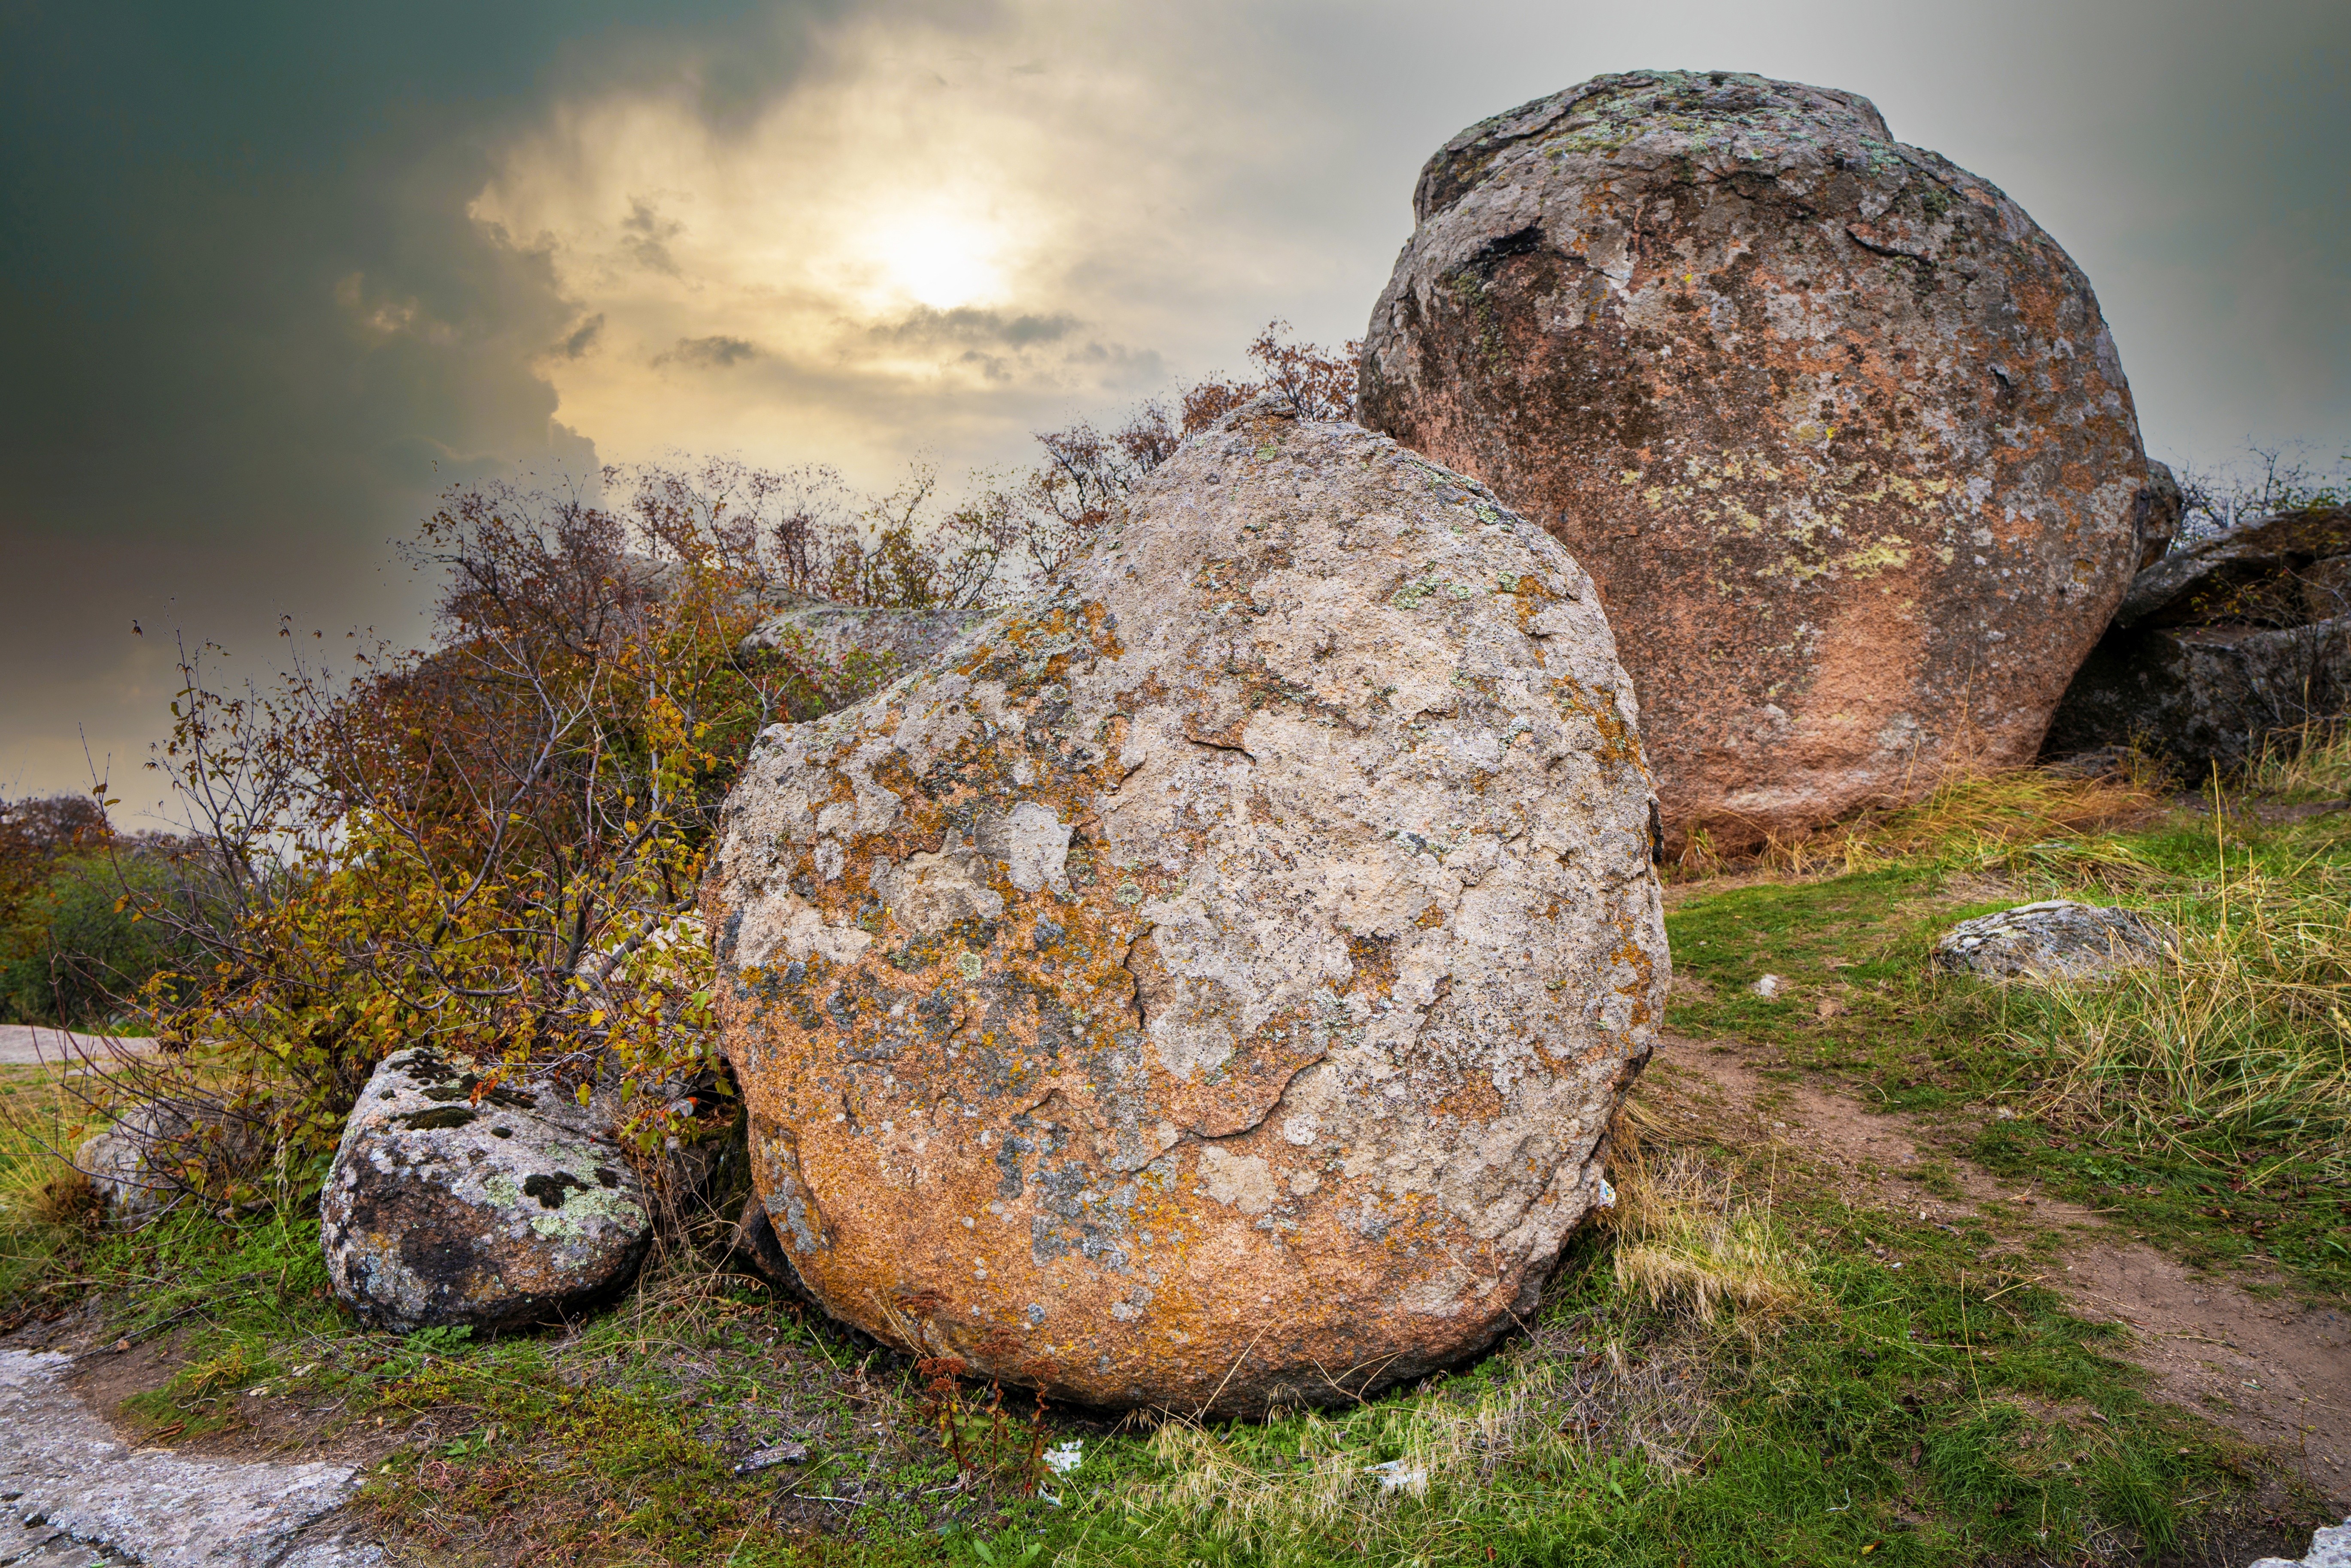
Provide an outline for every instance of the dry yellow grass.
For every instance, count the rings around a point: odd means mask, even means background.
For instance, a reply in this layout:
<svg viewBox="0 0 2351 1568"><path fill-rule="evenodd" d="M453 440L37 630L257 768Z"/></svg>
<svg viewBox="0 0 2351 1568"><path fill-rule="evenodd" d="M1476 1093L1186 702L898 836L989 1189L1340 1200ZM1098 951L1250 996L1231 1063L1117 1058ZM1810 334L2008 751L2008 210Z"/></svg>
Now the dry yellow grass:
<svg viewBox="0 0 2351 1568"><path fill-rule="evenodd" d="M1775 1223L1768 1197L1761 1204L1744 1201L1730 1176L1687 1149L1654 1154L1640 1134L1640 1124L1628 1107L1613 1132L1611 1171L1618 1198L1611 1221L1615 1236L1614 1268L1618 1282L1659 1307L1686 1311L1706 1327L1725 1322L1751 1342L1790 1316L1806 1299L1803 1259Z"/></svg>
<svg viewBox="0 0 2351 1568"><path fill-rule="evenodd" d="M2170 956L2160 966L2126 971L2105 984L2061 988L2012 999L2006 1021L2012 1049L2048 1063L2034 1111L2052 1119L2118 1128L2143 1146L2178 1144L2204 1128L2238 1126L2264 1138L2289 1137L2310 1175L2328 1181L2351 1176L2351 876L2338 867L2313 864L2280 871L2245 867L2173 902L2178 932Z"/></svg>

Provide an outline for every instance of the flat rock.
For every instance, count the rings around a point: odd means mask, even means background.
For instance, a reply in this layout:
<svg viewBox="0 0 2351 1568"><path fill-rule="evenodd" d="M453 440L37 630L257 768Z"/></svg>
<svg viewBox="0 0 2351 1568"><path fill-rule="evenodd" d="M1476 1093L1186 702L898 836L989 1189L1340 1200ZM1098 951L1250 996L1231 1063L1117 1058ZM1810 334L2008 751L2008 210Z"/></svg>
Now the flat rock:
<svg viewBox="0 0 2351 1568"><path fill-rule="evenodd" d="M1669 976L1635 704L1588 579L1557 543L1465 479L1352 425L1302 423L1261 400L1188 441L1044 598L998 613L913 674L850 710L765 732L726 805L704 899L721 966L718 1013L748 1107L753 1173L793 1272L833 1314L892 1344L1090 1405L1237 1413L1345 1399L1472 1354L1534 1310L1562 1241L1601 1192L1598 1145L1658 1025Z"/></svg>
<svg viewBox="0 0 2351 1568"><path fill-rule="evenodd" d="M2135 576L2113 619L2115 627L2198 625L2295 626L2351 612L2351 604L2338 600L2340 562L2351 561L2351 508L2315 507L2262 517L2204 538L2162 558Z"/></svg>
<svg viewBox="0 0 2351 1568"><path fill-rule="evenodd" d="M324 1463L246 1463L125 1445L63 1385L72 1359L56 1354L0 1351L0 1428L9 1438L0 1455L0 1489L10 1500L0 1526L19 1533L0 1541L0 1561L68 1564L117 1561L168 1568L251 1568L298 1562L319 1568L355 1568L381 1560L378 1546L328 1527L358 1484L350 1467ZM6 1556L10 1551L47 1555Z"/></svg>
<svg viewBox="0 0 2351 1568"><path fill-rule="evenodd" d="M336 1296L364 1319L398 1333L458 1324L491 1333L550 1321L585 1310L627 1286L651 1242L650 1209L642 1182L620 1149L570 1094L550 1084L486 1084L478 1064L423 1047L397 1052L378 1066L347 1123L321 1200L324 1250Z"/></svg>
<svg viewBox="0 0 2351 1568"><path fill-rule="evenodd" d="M2107 622L2134 570L2175 528L2179 491L2147 463L2122 367L2087 280L2062 249L2001 191L1936 154L1896 141L1876 108L1858 95L1738 73L1641 72L1599 78L1465 130L1428 161L1414 198L1417 225L1369 323L1359 390L1364 423L1490 485L1504 500L1552 529L1592 571L1636 685L1670 847L1703 830L1719 849L1795 834L1857 808L1916 799L1951 767L2029 763L2068 680Z"/></svg>
<svg viewBox="0 0 2351 1568"><path fill-rule="evenodd" d="M1936 942L1932 962L1942 970L1990 977L2074 980L2093 978L2159 961L2168 949L2168 926L2142 913L2116 906L2096 906L2066 900L2037 902L1959 923Z"/></svg>

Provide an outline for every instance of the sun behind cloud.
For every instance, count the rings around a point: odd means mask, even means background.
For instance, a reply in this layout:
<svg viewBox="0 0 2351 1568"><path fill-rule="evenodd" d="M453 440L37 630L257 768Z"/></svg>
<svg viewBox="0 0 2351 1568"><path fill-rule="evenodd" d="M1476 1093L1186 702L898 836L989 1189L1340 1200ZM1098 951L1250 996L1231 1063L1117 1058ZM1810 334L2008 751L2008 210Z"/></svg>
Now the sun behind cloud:
<svg viewBox="0 0 2351 1568"><path fill-rule="evenodd" d="M942 204L903 212L885 218L861 238L861 246L875 257L882 274L895 291L926 308L944 309L994 303L1004 296L1008 283L999 258L1005 246L1002 237L986 222Z"/></svg>

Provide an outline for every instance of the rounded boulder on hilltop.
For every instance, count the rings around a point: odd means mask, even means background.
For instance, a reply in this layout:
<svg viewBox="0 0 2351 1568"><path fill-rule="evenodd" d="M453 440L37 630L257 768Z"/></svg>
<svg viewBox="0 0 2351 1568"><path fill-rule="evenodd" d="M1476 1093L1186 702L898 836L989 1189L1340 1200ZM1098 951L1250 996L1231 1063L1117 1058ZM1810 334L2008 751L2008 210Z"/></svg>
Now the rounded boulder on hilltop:
<svg viewBox="0 0 2351 1568"><path fill-rule="evenodd" d="M1186 443L1047 595L994 616L920 670L850 710L766 731L727 804L704 899L719 953L724 1036L748 1104L754 1176L793 1269L831 1312L892 1343L1082 1403L1230 1413L1343 1400L1470 1355L1534 1308L1565 1238L1600 1196L1599 1146L1660 1020L1668 971L1635 703L1588 579L1554 540L1463 478L1353 425L1301 423L1261 400Z"/></svg>
<svg viewBox="0 0 2351 1568"><path fill-rule="evenodd" d="M1640 72L1598 78L1464 131L1427 162L1415 197L1416 226L1372 317L1360 372L1364 423L1468 475L1554 532L1593 573L1638 691L1670 845L1703 831L1719 850L1798 834L1853 810L1916 798L1952 766L2029 763L2061 696L2141 560L2173 528L2179 493L2147 463L2122 366L2086 277L2013 200L1937 154L1896 142L1876 108L1859 95L1729 72Z"/></svg>

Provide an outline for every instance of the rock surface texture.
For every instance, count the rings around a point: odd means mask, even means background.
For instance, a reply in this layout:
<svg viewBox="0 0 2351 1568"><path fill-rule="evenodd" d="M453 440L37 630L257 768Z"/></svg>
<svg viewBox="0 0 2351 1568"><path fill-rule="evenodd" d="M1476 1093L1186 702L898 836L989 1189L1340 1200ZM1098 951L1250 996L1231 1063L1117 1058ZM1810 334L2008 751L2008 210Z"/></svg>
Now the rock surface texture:
<svg viewBox="0 0 2351 1568"><path fill-rule="evenodd" d="M371 1322L400 1333L464 1324L487 1333L546 1322L589 1307L627 1285L651 1242L651 1219L643 1186L621 1151L572 1097L555 1086L526 1083L488 1087L472 1063L422 1047L396 1053L379 1065L348 1122L322 1196L323 1247L337 1296Z"/></svg>
<svg viewBox="0 0 2351 1568"><path fill-rule="evenodd" d="M2178 490L2148 469L2118 357L2086 280L2063 251L2000 191L1935 154L1896 142L1874 106L1852 94L1719 71L1604 76L1470 128L1428 161L1415 195L1417 225L1372 318L1360 375L1364 423L1490 485L1505 501L1552 529L1593 573L1636 687L1671 845L1701 828L1724 848L1802 831L1857 807L1923 794L1948 764L2029 762L2056 703L2143 555L2174 526Z"/></svg>
<svg viewBox="0 0 2351 1568"><path fill-rule="evenodd" d="M1669 976L1633 697L1588 579L1550 536L1499 507L1483 488L1352 425L1301 423L1259 401L1198 434L1143 486L1050 595L993 617L919 673L839 715L766 731L727 805L704 905L717 936L725 1040L749 1105L753 1173L793 1268L831 1312L890 1343L1089 1404L1232 1412L1343 1399L1471 1354L1534 1307L1563 1239L1601 1191L1596 1147L1658 1024Z"/></svg>
<svg viewBox="0 0 2351 1568"><path fill-rule="evenodd" d="M1933 951L1933 964L1945 971L1997 978L2085 980L2159 961L2167 950L2167 926L2144 914L2117 906L2093 906L2064 899L2030 904L1960 923L1938 939Z"/></svg>
<svg viewBox="0 0 2351 1568"><path fill-rule="evenodd" d="M2351 708L2351 508L2314 508L2261 518L2174 552L2135 576L2107 631L2077 673L2051 726L2043 754L2057 758L2128 745L2169 757L2193 778L2214 764L2231 768L2250 759L2268 734Z"/></svg>
<svg viewBox="0 0 2351 1568"><path fill-rule="evenodd" d="M2351 1568L2351 1519L2346 1519L2341 1526L2318 1529L2314 1534L2309 1552L2304 1558L2292 1561L2276 1558L2262 1558L2251 1563L2248 1568Z"/></svg>
<svg viewBox="0 0 2351 1568"><path fill-rule="evenodd" d="M59 1354L0 1351L0 1428L9 1438L0 1452L0 1492L9 1508L0 1518L0 1562L80 1566L94 1562L143 1564L162 1568L372 1568L385 1554L338 1511L358 1490L351 1467L327 1463L246 1463L125 1445L65 1386L74 1360Z"/></svg>

